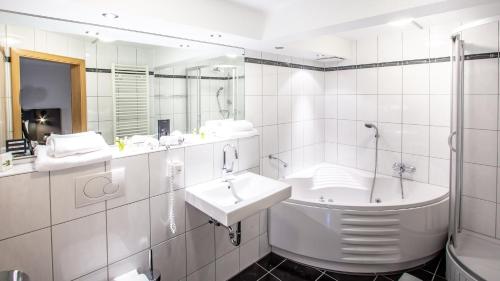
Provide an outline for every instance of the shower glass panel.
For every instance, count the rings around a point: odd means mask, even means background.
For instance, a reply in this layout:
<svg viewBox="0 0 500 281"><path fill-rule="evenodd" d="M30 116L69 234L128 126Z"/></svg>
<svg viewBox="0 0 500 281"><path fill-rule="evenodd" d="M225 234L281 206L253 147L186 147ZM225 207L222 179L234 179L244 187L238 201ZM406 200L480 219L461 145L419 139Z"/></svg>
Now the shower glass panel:
<svg viewBox="0 0 500 281"><path fill-rule="evenodd" d="M235 64L221 64L214 63L206 65L197 66L186 69L187 83L187 93L188 99L187 103L188 119L188 131L192 131L201 127L209 120L237 119L244 119L244 106L242 66Z"/></svg>
<svg viewBox="0 0 500 281"><path fill-rule="evenodd" d="M448 140L450 151L450 208L448 258L451 270L446 274L450 281L463 280L497 280L499 275L500 255L500 219L496 218L500 215L500 194L498 173L499 163L498 149L499 141L499 82L498 69L499 47L498 43L499 31L499 18L491 18L466 25L452 34L451 77L451 111L450 134Z"/></svg>

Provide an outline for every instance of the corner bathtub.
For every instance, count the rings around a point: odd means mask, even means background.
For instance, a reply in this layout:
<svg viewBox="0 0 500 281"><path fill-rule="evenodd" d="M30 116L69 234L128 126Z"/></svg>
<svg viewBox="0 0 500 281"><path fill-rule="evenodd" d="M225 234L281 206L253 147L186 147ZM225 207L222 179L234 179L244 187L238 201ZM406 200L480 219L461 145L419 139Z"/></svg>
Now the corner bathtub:
<svg viewBox="0 0 500 281"><path fill-rule="evenodd" d="M374 197L380 203L369 203L370 189L373 173L331 164L321 164L283 179L292 185L292 198L271 207L269 217L269 242L276 253L305 264L333 270L349 272L385 272L402 270L416 266L431 260L444 247L447 236L448 220L448 188L404 180L403 185L405 198L401 199L401 194L399 178L377 175Z"/></svg>

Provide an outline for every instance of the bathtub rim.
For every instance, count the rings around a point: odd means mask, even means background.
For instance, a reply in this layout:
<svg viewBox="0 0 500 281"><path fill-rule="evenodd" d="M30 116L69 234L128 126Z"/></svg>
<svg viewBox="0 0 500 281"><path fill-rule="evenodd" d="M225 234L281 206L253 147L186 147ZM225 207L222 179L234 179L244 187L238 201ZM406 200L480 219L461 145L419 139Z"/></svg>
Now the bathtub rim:
<svg viewBox="0 0 500 281"><path fill-rule="evenodd" d="M403 179L403 183L408 182L425 185L438 189L442 189L443 193L439 196L423 201L411 201L407 202L403 201L388 203L355 203L357 204L338 202L317 202L308 200L293 198L293 192L291 197L284 202L290 203L314 207L333 209L337 209L361 211L366 211L375 210L379 211L390 210L396 210L416 208L434 204L443 200L449 198L449 188L441 186L411 180ZM322 163L299 172L291 174L284 178L284 180L293 179L297 179L312 178L312 176L304 176L318 168L327 166L330 167L338 167L343 169L352 170L370 175L369 171L362 170L336 164ZM377 178L388 178L398 180L397 178L385 175L377 175Z"/></svg>

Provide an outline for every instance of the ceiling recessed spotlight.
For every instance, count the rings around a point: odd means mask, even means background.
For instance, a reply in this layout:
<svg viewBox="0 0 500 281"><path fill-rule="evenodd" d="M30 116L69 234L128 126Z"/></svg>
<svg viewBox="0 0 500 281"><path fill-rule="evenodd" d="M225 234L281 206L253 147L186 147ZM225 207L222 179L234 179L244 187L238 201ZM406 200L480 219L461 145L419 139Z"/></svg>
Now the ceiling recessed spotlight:
<svg viewBox="0 0 500 281"><path fill-rule="evenodd" d="M116 19L120 17L116 14L112 13L102 13L102 16L108 19Z"/></svg>
<svg viewBox="0 0 500 281"><path fill-rule="evenodd" d="M275 46L274 48L277 50L282 50L286 47L282 46Z"/></svg>
<svg viewBox="0 0 500 281"><path fill-rule="evenodd" d="M185 46L182 44L180 44L179 47L181 47L181 48Z"/></svg>
<svg viewBox="0 0 500 281"><path fill-rule="evenodd" d="M220 38L223 36L220 34L210 34L211 39L212 38L216 37Z"/></svg>

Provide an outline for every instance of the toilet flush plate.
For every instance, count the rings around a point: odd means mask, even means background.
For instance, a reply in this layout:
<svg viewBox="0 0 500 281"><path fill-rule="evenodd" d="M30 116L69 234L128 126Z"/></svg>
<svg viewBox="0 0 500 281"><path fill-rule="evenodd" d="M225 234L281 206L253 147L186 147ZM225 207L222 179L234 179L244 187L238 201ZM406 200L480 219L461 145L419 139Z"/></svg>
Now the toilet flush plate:
<svg viewBox="0 0 500 281"><path fill-rule="evenodd" d="M125 175L125 168L118 168L110 171L81 176L74 178L75 186L75 206L78 208L105 201L111 199L123 196L125 193L124 181Z"/></svg>

